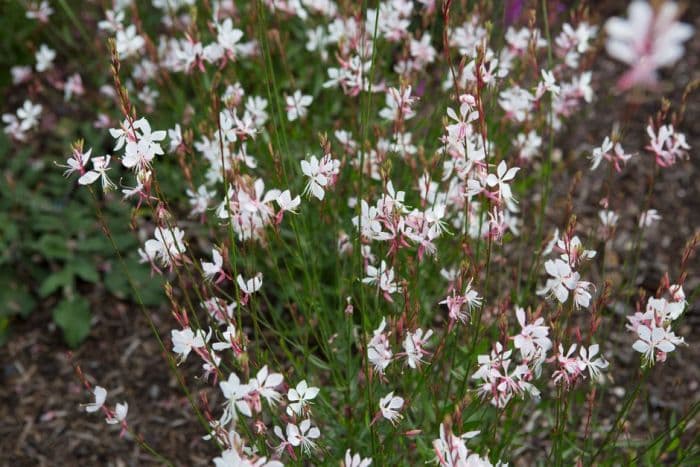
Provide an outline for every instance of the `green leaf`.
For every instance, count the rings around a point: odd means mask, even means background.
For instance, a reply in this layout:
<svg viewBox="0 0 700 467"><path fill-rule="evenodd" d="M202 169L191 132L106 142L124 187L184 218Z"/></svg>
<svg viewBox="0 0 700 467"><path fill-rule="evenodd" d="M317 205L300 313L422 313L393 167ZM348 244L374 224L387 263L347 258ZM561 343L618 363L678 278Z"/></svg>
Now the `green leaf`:
<svg viewBox="0 0 700 467"><path fill-rule="evenodd" d="M0 346L2 346L7 342L9 333L9 319L6 317L0 317Z"/></svg>
<svg viewBox="0 0 700 467"><path fill-rule="evenodd" d="M88 336L91 326L91 315L88 301L80 296L72 300L63 300L53 311L53 321L62 329L65 342L72 348L76 347Z"/></svg>
<svg viewBox="0 0 700 467"><path fill-rule="evenodd" d="M111 247L105 238L97 235L94 235L89 238L84 239L77 242L77 250L81 252L90 253L98 253L111 252Z"/></svg>
<svg viewBox="0 0 700 467"><path fill-rule="evenodd" d="M10 280L11 281L4 281L5 285L0 291L0 317L15 315L19 315L23 317L28 316L36 304L36 302L29 291L29 287L25 284ZM4 274L0 275L4 280L6 276Z"/></svg>
<svg viewBox="0 0 700 467"><path fill-rule="evenodd" d="M73 284L74 276L74 271L68 267L51 274L42 282L38 292L41 297L47 297L53 293L61 287Z"/></svg>
<svg viewBox="0 0 700 467"><path fill-rule="evenodd" d="M19 235L19 228L8 214L4 213L0 213L0 235L0 245L6 246L17 239Z"/></svg>
<svg viewBox="0 0 700 467"><path fill-rule="evenodd" d="M127 232L119 233L117 232L113 234L113 239L117 247L120 251L133 249L131 248L137 244L131 232ZM108 242L104 244L109 248L111 247Z"/></svg>
<svg viewBox="0 0 700 467"><path fill-rule="evenodd" d="M675 437L670 443L666 449L666 452L671 452L678 448L678 447L680 444L680 439L677 437Z"/></svg>
<svg viewBox="0 0 700 467"><path fill-rule="evenodd" d="M323 370L330 371L331 369L328 365L317 357L313 355L309 354L308 357L309 362L315 366Z"/></svg>
<svg viewBox="0 0 700 467"><path fill-rule="evenodd" d="M149 267L133 259L127 259L125 262L130 276L135 286L138 287L138 292L144 305L151 306L156 306L162 304L165 298L163 292L163 279L159 276L155 276L151 277ZM127 275L120 264L115 261L110 271L105 276L105 284L110 293L118 298L130 300L136 304L138 301L133 290L129 283Z"/></svg>
<svg viewBox="0 0 700 467"><path fill-rule="evenodd" d="M70 264L69 266L71 270L76 275L82 279L87 282L95 283L99 281L99 275L93 263L81 258L75 258Z"/></svg>
<svg viewBox="0 0 700 467"><path fill-rule="evenodd" d="M67 240L59 235L46 234L42 236L36 244L36 248L41 254L47 258L56 259L71 259L72 253L68 247Z"/></svg>

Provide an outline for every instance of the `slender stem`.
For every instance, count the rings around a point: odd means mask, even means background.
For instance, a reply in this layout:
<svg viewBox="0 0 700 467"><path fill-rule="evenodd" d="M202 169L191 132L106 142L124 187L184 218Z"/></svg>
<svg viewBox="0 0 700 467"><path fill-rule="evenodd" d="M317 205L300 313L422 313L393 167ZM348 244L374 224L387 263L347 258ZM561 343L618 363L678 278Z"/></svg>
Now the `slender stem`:
<svg viewBox="0 0 700 467"><path fill-rule="evenodd" d="M199 409L186 385L183 377L177 368L177 364L171 354L166 348L161 337L142 300L139 290L131 276L129 269L112 235L99 204L95 194L91 187L88 187L94 201L98 219L114 251L117 255L120 264L137 301L139 308L146 320L152 333L156 339L172 373L176 376L177 381L200 422L208 433L210 429L209 424ZM218 440L214 437L215 444L220 447Z"/></svg>
<svg viewBox="0 0 700 467"><path fill-rule="evenodd" d="M593 455L590 461L591 466L595 461L606 448L609 442L615 443L617 440L622 430L622 426L631 407L638 395L642 386L647 380L650 373L650 369L646 368L643 373L642 377L638 379L636 384L632 392L627 397L611 428L609 429L603 442Z"/></svg>

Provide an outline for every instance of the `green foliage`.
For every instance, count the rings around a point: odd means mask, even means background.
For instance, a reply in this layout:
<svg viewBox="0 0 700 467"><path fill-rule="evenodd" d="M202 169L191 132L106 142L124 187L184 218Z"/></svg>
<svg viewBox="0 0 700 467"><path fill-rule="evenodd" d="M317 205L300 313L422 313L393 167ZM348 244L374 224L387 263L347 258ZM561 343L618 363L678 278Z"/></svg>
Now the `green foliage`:
<svg viewBox="0 0 700 467"><path fill-rule="evenodd" d="M135 258L128 258L125 262L127 268L130 276L134 283L139 285L138 293L143 304L147 306L156 306L163 303L164 297L162 291L163 279L159 276L150 276L148 267L138 263ZM108 291L116 297L120 299L126 300L133 296L134 292L129 284L128 277L120 267L116 267L105 273L104 278L104 283Z"/></svg>
<svg viewBox="0 0 700 467"><path fill-rule="evenodd" d="M0 292L0 343L6 340L12 321L29 316L33 311L44 312L58 301L51 316L62 330L66 343L73 348L87 337L90 327L90 308L95 313L100 312L82 296L103 282L109 292L119 299L128 300L132 296L122 268L110 242L95 218L95 203L102 204L101 200L93 200L85 190L76 190L75 180L68 181L62 175L62 170L52 162L63 162L66 149L61 141L56 141L56 147L41 148L36 142L17 150L11 148L11 144L3 134L0 138L0 169L6 182L0 185L0 277L5 285ZM129 218L129 207L115 200L103 208L106 219L119 219L108 227L120 251L135 251L136 242L125 220ZM158 281L146 280L149 269L132 258L125 261L131 274L144 286L142 292L144 302L150 305L158 304L163 296Z"/></svg>
<svg viewBox="0 0 700 467"><path fill-rule="evenodd" d="M99 314L102 303L96 304L86 298L91 291L98 289L100 300L110 300L109 294L120 300L130 301L134 299L119 257L95 216L96 206L101 207L117 249L125 256L128 272L141 287L140 294L145 304L156 305L163 301L161 281L148 279L149 269L136 260L136 240L128 224L130 205L120 202L118 193L109 193L109 199L93 199L87 190L78 188L75 177L66 180L57 164L63 164L70 150L70 143L81 137L103 155L107 148L101 148L105 135L91 124L96 111L110 105L104 98L87 96L66 102L61 91L48 86L32 99L57 116L51 124L50 136L39 134L24 142L10 141L4 133L0 133L0 267L0 345L9 337L13 322L26 318L33 312L52 314L54 321L62 330L66 343L74 347L87 337L90 327L90 316ZM0 2L0 29L13 32L0 43L0 94L3 98L1 112L13 112L28 95L12 86L10 67L18 65L33 65L35 52L41 43L48 43L62 55L67 56L84 50L86 37L76 27L81 17L80 10L66 2L55 3L50 28L37 27L37 22L26 18L23 2ZM109 81L109 62L101 59L62 64L62 72L80 72L87 90Z"/></svg>
<svg viewBox="0 0 700 467"><path fill-rule="evenodd" d="M54 322L62 329L64 338L67 344L71 347L77 347L87 336L90 330L91 324L91 320L90 305L85 298L80 297L72 299L65 299L60 302L58 306L54 309L52 314Z"/></svg>

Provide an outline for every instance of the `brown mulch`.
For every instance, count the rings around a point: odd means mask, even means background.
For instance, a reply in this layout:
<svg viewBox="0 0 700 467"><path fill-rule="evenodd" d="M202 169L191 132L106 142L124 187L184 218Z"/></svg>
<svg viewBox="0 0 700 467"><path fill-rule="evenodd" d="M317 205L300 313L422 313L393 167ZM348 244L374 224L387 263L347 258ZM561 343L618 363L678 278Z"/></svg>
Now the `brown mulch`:
<svg viewBox="0 0 700 467"><path fill-rule="evenodd" d="M137 466L158 464L132 439L119 439L119 427L106 425L103 414L87 414L79 405L91 402L91 396L83 387L72 365L71 357L61 339L59 330L51 331L47 320L48 312L37 311L25 322L15 327L13 336L5 347L1 347L2 377L0 381L0 466ZM164 357L144 318L136 308L118 303L106 304L95 319L90 338L71 356L93 383L108 389L108 403L129 402L129 425L156 450L170 459L177 459L176 465L207 465L216 454L211 445L200 438L204 433L175 379L167 369ZM171 317L167 312L150 310L151 316L164 337L169 333ZM184 368L184 375L196 375L198 371ZM187 377L192 391L199 384Z"/></svg>

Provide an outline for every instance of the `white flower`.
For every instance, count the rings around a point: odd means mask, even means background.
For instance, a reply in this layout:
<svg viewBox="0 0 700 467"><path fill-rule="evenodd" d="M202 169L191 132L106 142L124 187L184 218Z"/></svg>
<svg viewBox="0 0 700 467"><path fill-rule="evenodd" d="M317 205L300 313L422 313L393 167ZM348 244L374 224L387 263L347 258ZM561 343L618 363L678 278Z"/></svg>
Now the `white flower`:
<svg viewBox="0 0 700 467"><path fill-rule="evenodd" d="M408 85L403 91L395 88L389 88L386 94L386 107L380 110L379 116L384 119L393 121L397 121L401 118L407 120L415 116L415 111L413 111L411 107L417 99L415 97L411 97L412 88Z"/></svg>
<svg viewBox="0 0 700 467"><path fill-rule="evenodd" d="M242 292L247 295L251 295L261 289L263 279L262 278L262 273L258 273L258 274L251 278L246 280L239 274L237 277L237 283Z"/></svg>
<svg viewBox="0 0 700 467"><path fill-rule="evenodd" d="M39 104L35 105L29 100L25 100L22 107L16 110L17 117L20 121L20 129L24 131L28 130L36 126L39 122L38 117L41 115L43 107Z"/></svg>
<svg viewBox="0 0 700 467"><path fill-rule="evenodd" d="M98 29L103 30L110 32L115 32L122 28L122 23L124 20L124 11L105 10L105 20L100 21L98 24Z"/></svg>
<svg viewBox="0 0 700 467"><path fill-rule="evenodd" d="M294 121L299 118L303 118L307 115L308 109L313 100L312 96L306 95L302 95L301 91L297 90L292 96L285 96L287 116L290 121Z"/></svg>
<svg viewBox="0 0 700 467"><path fill-rule="evenodd" d="M543 69L541 71L542 80L541 84L543 89L550 92L555 95L559 94L561 88L556 84L556 80L554 76L552 71L548 71Z"/></svg>
<svg viewBox="0 0 700 467"><path fill-rule="evenodd" d="M594 148L590 157L591 163L591 170L595 170L603 159L613 148L613 144L608 136L606 136L601 146Z"/></svg>
<svg viewBox="0 0 700 467"><path fill-rule="evenodd" d="M54 12L47 0L42 0L38 5L34 4L28 7L26 13L26 17L29 19L35 19L43 23L47 23L49 20L49 16L51 16Z"/></svg>
<svg viewBox="0 0 700 467"><path fill-rule="evenodd" d="M512 181L519 170L518 167L507 168L505 161L502 160L497 167L497 174L490 173L486 179L486 184L491 187L498 186L500 198L507 202L513 199L512 193L508 183Z"/></svg>
<svg viewBox="0 0 700 467"><path fill-rule="evenodd" d="M535 130L530 130L528 134L520 133L518 134L513 145L519 149L519 157L526 160L530 160L539 153L539 149L542 143L542 138L537 134Z"/></svg>
<svg viewBox="0 0 700 467"><path fill-rule="evenodd" d="M516 307L516 317L521 329L520 333L513 338L514 347L520 350L523 359L528 360L535 358L544 358L545 354L552 348L552 344L549 338L549 328L544 325L544 318L540 317L530 324L527 323L524 309L520 307Z"/></svg>
<svg viewBox="0 0 700 467"><path fill-rule="evenodd" d="M578 265L582 261L592 260L597 254L595 250L591 250L585 249L579 237L575 236L565 239L559 239L557 234L553 240L558 249L563 252L560 256L561 259L574 267ZM548 248L550 252L553 247Z"/></svg>
<svg viewBox="0 0 700 467"><path fill-rule="evenodd" d="M419 328L414 332L407 332L403 343L403 347L406 354L406 357L409 367L414 369L418 367L422 361L423 354L429 353L422 348L433 334L433 330L427 330L424 335L423 329Z"/></svg>
<svg viewBox="0 0 700 467"><path fill-rule="evenodd" d="M311 400L315 399L319 392L319 388L315 387L309 387L305 379L297 384L296 388L290 388L287 394L287 397L290 402L287 407L287 414L290 416L303 414L305 408L307 407Z"/></svg>
<svg viewBox="0 0 700 467"><path fill-rule="evenodd" d="M658 129L658 134L651 124L647 126L647 133L650 139L649 145L645 148L655 154L656 163L661 167L668 167L676 163L678 159L684 159L688 157L688 151L691 147L687 142L685 134L679 132L674 129L673 125L661 125Z"/></svg>
<svg viewBox="0 0 700 467"><path fill-rule="evenodd" d="M116 34L116 49L121 59L127 58L139 52L145 44L143 37L137 34L136 26L132 24L124 29L118 30Z"/></svg>
<svg viewBox="0 0 700 467"><path fill-rule="evenodd" d="M222 272L223 261L223 257L218 249L214 248L212 252L213 263L201 261L201 265L203 270L203 273L205 280L210 281L218 274Z"/></svg>
<svg viewBox="0 0 700 467"><path fill-rule="evenodd" d="M301 164L302 171L310 180L305 191L309 191L320 200L323 200L325 193L323 188L328 182L324 174L320 173L318 159L313 155L309 161L303 160Z"/></svg>
<svg viewBox="0 0 700 467"><path fill-rule="evenodd" d="M145 254L151 259L160 261L164 266L170 266L179 260L185 251L185 246L183 241L185 232L178 228L168 229L159 227L154 230L154 239L147 240L144 245Z"/></svg>
<svg viewBox="0 0 700 467"><path fill-rule="evenodd" d="M445 304L448 308L449 316L451 321L459 320L464 324L466 324L470 316L472 310L481 306L482 300L477 291L471 288L472 278L466 286L463 295L458 295L455 289L453 289L451 294L438 304Z"/></svg>
<svg viewBox="0 0 700 467"><path fill-rule="evenodd" d="M298 426L292 423L288 424L286 430L287 436L287 440L292 446L296 447L301 446L302 450L308 455L312 449L317 449L314 440L320 438L320 430L316 427L312 427L310 419L304 419Z"/></svg>
<svg viewBox="0 0 700 467"><path fill-rule="evenodd" d="M253 466L257 467L257 464L255 464L250 460L242 456L235 448L225 449L227 450L222 451L220 456L213 459L214 467L246 467ZM274 465L282 465L280 462ZM264 465L271 465L269 464L261 464Z"/></svg>
<svg viewBox="0 0 700 467"><path fill-rule="evenodd" d="M603 226L610 229L616 227L619 217L614 211L606 210L600 210L599 213L599 218Z"/></svg>
<svg viewBox="0 0 700 467"><path fill-rule="evenodd" d="M114 151L118 151L123 147L127 140L127 137L133 134L131 130L131 125L128 119L125 119L119 128L110 128L109 131L110 135L116 140L115 144Z"/></svg>
<svg viewBox="0 0 700 467"><path fill-rule="evenodd" d="M680 303L684 306L687 304L685 300L686 296L684 291L682 285L678 284L673 284L669 286L669 292L671 296L672 301L675 302Z"/></svg>
<svg viewBox="0 0 700 467"><path fill-rule="evenodd" d="M372 463L372 458L361 458L359 453L352 454L350 449L346 450L344 462L342 463L342 467L369 467Z"/></svg>
<svg viewBox="0 0 700 467"><path fill-rule="evenodd" d="M12 81L15 85L24 83L24 82L28 81L32 74L32 70L31 66L23 66L15 65L10 70L12 77Z"/></svg>
<svg viewBox="0 0 700 467"><path fill-rule="evenodd" d="M202 329L198 329L195 333L188 327L180 331L175 329L171 330L171 338L173 345L173 352L179 355L179 359L178 363L182 363L193 349L204 347L206 342L208 342L211 334L206 335Z"/></svg>
<svg viewBox="0 0 700 467"><path fill-rule="evenodd" d="M126 418L128 411L128 403L124 402L125 403L117 403L115 407L114 417L109 417L106 419L106 423L111 424L116 424L124 422Z"/></svg>
<svg viewBox="0 0 700 467"><path fill-rule="evenodd" d="M639 220L639 228L647 228L659 221L661 217L656 209L649 209L641 214Z"/></svg>
<svg viewBox="0 0 700 467"><path fill-rule="evenodd" d="M216 342L212 344L212 350L219 351L227 349L234 347L232 343L236 341L236 336L237 334L235 326L230 323L227 327L226 331L223 332L222 335L223 340L220 342Z"/></svg>
<svg viewBox="0 0 700 467"><path fill-rule="evenodd" d="M67 78L64 87L64 100L68 101L72 98L73 94L80 96L85 92L80 74L76 73Z"/></svg>
<svg viewBox="0 0 700 467"><path fill-rule="evenodd" d="M283 374L277 373L270 373L266 364L258 372L255 378L250 380L249 385L252 392L256 392L261 396L273 407L281 398L280 393L274 389L283 383Z"/></svg>
<svg viewBox="0 0 700 467"><path fill-rule="evenodd" d="M573 295L574 302L576 307L580 307L587 308L589 307L592 296L588 290L594 286L591 282L583 281L578 280L576 284Z"/></svg>
<svg viewBox="0 0 700 467"><path fill-rule="evenodd" d="M646 361L652 363L656 360L655 355L655 351L662 353L660 360L665 358L664 354L674 351L676 346L684 343L684 340L668 329L654 326L652 329L644 325L639 325L637 328L638 340L634 342L633 349L643 354Z"/></svg>
<svg viewBox="0 0 700 467"><path fill-rule="evenodd" d="M530 113L535 97L529 92L516 86L503 90L499 95L499 104L506 112L506 116L518 122L524 122L527 117Z"/></svg>
<svg viewBox="0 0 700 467"><path fill-rule="evenodd" d="M478 435L480 431L473 431L467 432L459 436L454 435L449 427L444 423L440 425L440 435L439 439L435 439L432 444L435 452L437 455L436 462L444 467L491 467L492 465L487 458L482 458L475 453L470 452L466 445L466 441Z"/></svg>
<svg viewBox="0 0 700 467"><path fill-rule="evenodd" d="M578 283L579 275L570 268L569 264L559 259L549 260L545 262L545 269L551 278L547 280L545 287L537 292L540 295L550 294L555 295L559 302L563 303L567 300L570 290L575 290Z"/></svg>
<svg viewBox="0 0 700 467"><path fill-rule="evenodd" d="M156 89L153 89L146 85L141 88L141 89L137 94L138 99L142 102L147 109L152 109L155 105L156 101L160 94Z"/></svg>
<svg viewBox="0 0 700 467"><path fill-rule="evenodd" d="M82 173L90 159L92 149L88 149L85 153L82 152L82 148L76 147L78 148L73 148L73 152L66 161L66 165L56 164L58 166L66 169L63 175L67 177L76 172Z"/></svg>
<svg viewBox="0 0 700 467"><path fill-rule="evenodd" d="M204 215L211 201L216 193L213 191L209 191L205 185L200 185L196 192L188 188L186 192L189 199L189 203L192 208L190 216Z"/></svg>
<svg viewBox="0 0 700 467"><path fill-rule="evenodd" d="M579 361L588 369L591 380L597 381L600 380L601 370L607 368L609 364L602 356L596 359L593 358L599 353L599 344L593 344L587 349L581 345L579 352Z"/></svg>
<svg viewBox="0 0 700 467"><path fill-rule="evenodd" d="M36 72L43 72L49 69L53 66L53 61L56 56L56 52L45 44L41 44L40 49L35 53L36 65Z"/></svg>
<svg viewBox="0 0 700 467"><path fill-rule="evenodd" d="M221 422L223 424L236 420L238 412L248 417L252 417L252 411L250 405L246 399L250 392L251 387L247 384L242 384L238 376L232 372L227 380L219 383L219 385L223 395L227 400Z"/></svg>
<svg viewBox="0 0 700 467"><path fill-rule="evenodd" d="M323 26L318 26L314 29L308 28L306 31L307 41L305 47L309 52L320 50L321 56L322 61L326 61L328 54L325 48L328 42L327 33Z"/></svg>
<svg viewBox="0 0 700 467"><path fill-rule="evenodd" d="M150 124L145 118L141 118L133 123L133 129L139 131L135 135L135 139L129 139L126 144L125 153L122 163L125 167L140 170L148 167L155 156L165 154L159 142L165 139L167 133L163 130L152 132ZM120 140L125 136L119 133L119 129L114 131L110 130L111 135L118 138L116 150L120 147Z"/></svg>
<svg viewBox="0 0 700 467"><path fill-rule="evenodd" d="M383 318L378 328L374 331L373 336L368 345L368 360L379 374L383 374L385 369L391 361L393 354L390 348L387 336L383 333L386 326L386 319Z"/></svg>
<svg viewBox="0 0 700 467"><path fill-rule="evenodd" d="M652 84L656 82L658 68L672 65L684 55L683 43L693 35L693 29L690 25L676 21L680 11L677 3L671 1L661 2L632 1L628 8L629 19L614 17L608 20L605 27L608 37L606 44L607 53L632 67L620 80L619 86L625 89L637 84Z"/></svg>
<svg viewBox="0 0 700 467"><path fill-rule="evenodd" d="M663 298L658 299L651 296L648 300L646 309L647 313L653 313L655 317L657 317L660 322L675 321L683 313L685 306L685 300L670 302Z"/></svg>
<svg viewBox="0 0 700 467"><path fill-rule="evenodd" d="M217 41L219 45L231 55L235 56L238 47L238 44L244 35L242 31L233 27L231 18L226 18L221 25L217 24L216 26L217 32Z"/></svg>
<svg viewBox="0 0 700 467"><path fill-rule="evenodd" d="M360 216L357 216L352 219L353 225L357 228L361 228L361 233L364 238L370 240L387 240L391 238L391 234L382 231L382 224L379 219L379 210L374 206L370 206L365 200L361 200L361 211Z"/></svg>
<svg viewBox="0 0 700 467"><path fill-rule="evenodd" d="M167 135L170 140L169 151L173 152L177 150L179 146L183 144L183 139L182 130L180 125L178 122L173 129L167 129Z"/></svg>
<svg viewBox="0 0 700 467"><path fill-rule="evenodd" d="M300 204L300 196L297 195L295 198L292 198L289 190L286 190L277 197L276 201L282 211L292 212L296 212L295 210Z"/></svg>
<svg viewBox="0 0 700 467"><path fill-rule="evenodd" d="M105 402L107 393L106 389L100 386L94 386L93 393L95 398L95 402L91 403L85 405L86 412L91 413L95 412L101 409Z"/></svg>
<svg viewBox="0 0 700 467"><path fill-rule="evenodd" d="M79 185L88 185L94 183L99 177L101 180L103 191L109 191L117 186L107 177L106 171L109 170L109 165L111 158L110 154L105 156L92 158L93 170L87 171L78 180ZM88 158L91 151L91 149L86 153Z"/></svg>
<svg viewBox="0 0 700 467"><path fill-rule="evenodd" d="M395 277L394 268L388 267L383 259L378 268L370 264L366 265L366 277L362 279L362 282L368 284L376 284L378 289L384 293L384 296L386 300L392 302L391 294L400 292L401 288L395 281Z"/></svg>
<svg viewBox="0 0 700 467"><path fill-rule="evenodd" d="M301 160L301 166L302 172L310 179L307 184L304 193L310 193L320 200L324 199L325 193L324 189L334 183L340 168L340 161L334 159L328 154L320 160L312 155L309 160Z"/></svg>
<svg viewBox="0 0 700 467"><path fill-rule="evenodd" d="M420 41L411 38L410 45L410 53L416 63L416 68L421 68L426 64L431 63L435 60L436 52L435 48L431 44L431 37L429 33L425 32L421 37Z"/></svg>
<svg viewBox="0 0 700 467"><path fill-rule="evenodd" d="M404 399L398 396L394 396L394 392L391 392L379 400L379 404L381 413L383 417L395 425L402 417L402 416L399 412L404 403Z"/></svg>

